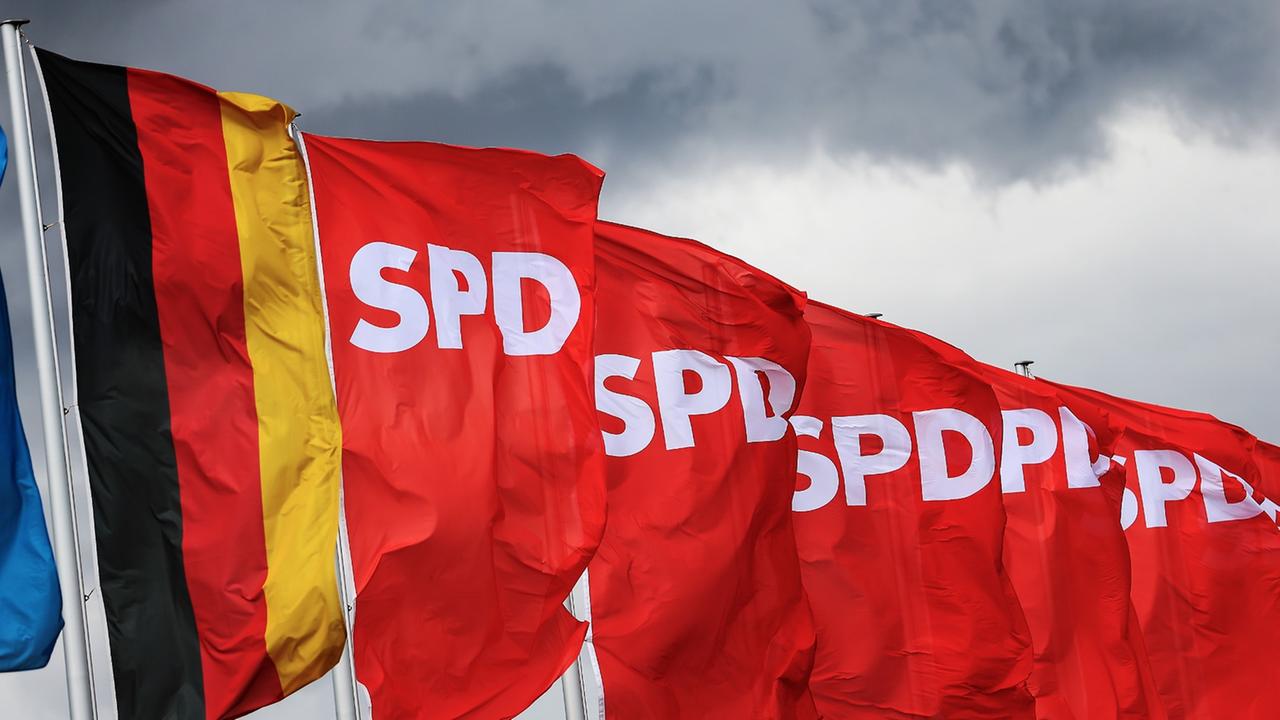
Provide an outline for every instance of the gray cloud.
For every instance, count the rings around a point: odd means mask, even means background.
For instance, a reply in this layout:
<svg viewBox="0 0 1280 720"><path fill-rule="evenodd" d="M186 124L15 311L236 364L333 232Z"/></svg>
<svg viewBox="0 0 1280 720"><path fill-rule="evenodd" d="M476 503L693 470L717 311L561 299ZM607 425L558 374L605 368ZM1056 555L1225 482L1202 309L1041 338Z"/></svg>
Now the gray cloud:
<svg viewBox="0 0 1280 720"><path fill-rule="evenodd" d="M710 75L703 73L688 83L673 87L668 78L654 73L636 75L619 91L592 98L573 86L563 69L552 64L520 68L464 100L441 93L371 99L355 104L328 105L304 114L300 122L305 129L331 134L391 139L417 139L428 137L463 145L521 147L549 153L576 152L607 168L628 163L641 163L649 168L651 159L640 154L646 148L664 157L673 140L698 132L697 116L705 94L712 91Z"/></svg>
<svg viewBox="0 0 1280 720"><path fill-rule="evenodd" d="M424 120L445 140L497 142L601 154L625 162L650 162L690 150L772 158L817 145L830 152L930 164L964 162L992 181L1039 179L1106 155L1105 124L1118 112L1133 106L1156 105L1224 138L1239 139L1258 131L1274 140L1280 121L1275 33L1280 27L1280 6L1270 2L1184 3L1043 2L1029 3L898 2L852 3L815 0L807 13L728 3L692 18L678 11L653 14L695 27L696 33L642 20L598 18L582 23L602 36L580 41L568 33L560 47L514 54L495 64L491 75L462 87L438 83L418 93L381 92L372 106L392 109L391 116L365 133L419 134ZM316 126L359 130L370 103L360 98L322 106ZM411 32L380 40L411 42ZM563 129L563 136L546 137L548 128ZM502 133L479 135L497 123ZM467 51L449 62L466 63Z"/></svg>
<svg viewBox="0 0 1280 720"><path fill-rule="evenodd" d="M991 181L1043 178L1106 155L1104 124L1129 106L1155 104L1227 139L1280 134L1280 53L1274 40L1280 28L1280 5L1267 0L1109 2L1105 0L968 2L937 0L850 2L811 0L807 5L659 2L627 7L595 3L456 3L378 2L369 4L228 2L212 4L191 0L66 8L61 1L41 8L32 36L70 54L165 68L217 85L275 94L299 106L313 131L380 137L410 137L576 151L602 162L649 163L692 152L773 158L817 145L833 153L929 164L966 162Z"/></svg>

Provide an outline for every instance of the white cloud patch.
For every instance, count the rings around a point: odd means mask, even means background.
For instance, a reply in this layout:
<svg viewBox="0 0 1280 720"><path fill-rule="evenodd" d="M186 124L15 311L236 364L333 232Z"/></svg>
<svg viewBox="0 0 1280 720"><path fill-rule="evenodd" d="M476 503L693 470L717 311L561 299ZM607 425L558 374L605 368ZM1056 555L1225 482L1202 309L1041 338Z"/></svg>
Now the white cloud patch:
<svg viewBox="0 0 1280 720"><path fill-rule="evenodd" d="M1116 120L1107 132L1111 155L1087 174L1042 186L1025 182L995 187L978 182L963 167L913 168L816 153L792 166L707 160L642 188L605 186L605 217L696 238L752 261L819 299L862 312L883 312L887 320L924 330L956 344L982 360L1009 368L1020 359L1036 359L1035 370L1047 377L1149 401L1212 412L1274 441L1280 438L1280 408L1265 399L1280 396L1280 381L1273 369L1280 352L1280 333L1275 332L1280 293L1275 277L1280 268L1280 215L1275 210L1275 189L1280 186L1280 153L1273 146L1231 147L1205 135L1180 133L1167 116L1140 112Z"/></svg>

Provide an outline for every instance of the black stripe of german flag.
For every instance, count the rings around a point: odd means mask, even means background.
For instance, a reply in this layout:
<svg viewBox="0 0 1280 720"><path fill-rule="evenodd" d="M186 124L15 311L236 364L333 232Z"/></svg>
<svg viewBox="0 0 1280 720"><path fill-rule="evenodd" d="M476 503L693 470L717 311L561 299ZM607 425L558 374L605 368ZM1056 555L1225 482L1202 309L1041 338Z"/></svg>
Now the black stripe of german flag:
<svg viewBox="0 0 1280 720"><path fill-rule="evenodd" d="M80 62L37 51L53 120L70 276L78 400L93 499L101 587L107 615L120 718L222 718L242 715L279 699L325 673L336 660L345 639L333 565L341 439L324 350L324 330L305 171L287 130L294 112L268 98L217 91L167 74Z"/></svg>
<svg viewBox="0 0 1280 720"><path fill-rule="evenodd" d="M125 68L76 62L42 51L39 56L57 140L70 277L79 410L90 467L100 581L107 611L118 702L123 717L203 717L200 653L182 556L182 515L159 322L153 288L150 220L136 130L131 117Z"/></svg>

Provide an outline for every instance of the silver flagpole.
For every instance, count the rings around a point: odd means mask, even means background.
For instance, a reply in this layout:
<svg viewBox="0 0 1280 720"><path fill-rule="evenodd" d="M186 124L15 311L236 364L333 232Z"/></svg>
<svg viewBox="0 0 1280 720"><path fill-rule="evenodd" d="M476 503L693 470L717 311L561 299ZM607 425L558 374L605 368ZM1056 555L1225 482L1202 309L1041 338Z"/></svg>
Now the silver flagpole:
<svg viewBox="0 0 1280 720"><path fill-rule="evenodd" d="M584 698L581 671L581 652L561 678L561 684L566 720L585 720ZM575 607L575 600L572 591L566 601L566 605L570 612L576 616Z"/></svg>
<svg viewBox="0 0 1280 720"><path fill-rule="evenodd" d="M67 445L48 279L46 257L35 172L35 162L19 32L26 20L15 19L0 22L11 112L13 164L20 200L41 406L47 482L53 526L53 544L61 590L64 627L62 637L68 694L69 716L72 720L91 720L96 717L75 516L68 464Z"/></svg>
<svg viewBox="0 0 1280 720"><path fill-rule="evenodd" d="M350 598L348 582L348 572L349 558L344 550L347 546L345 523L340 525L336 558L340 596L347 635L347 639L338 662L332 671L333 686L336 716L337 720L359 720L360 713L356 689L357 684L352 657L353 653L353 641L351 615L353 604Z"/></svg>

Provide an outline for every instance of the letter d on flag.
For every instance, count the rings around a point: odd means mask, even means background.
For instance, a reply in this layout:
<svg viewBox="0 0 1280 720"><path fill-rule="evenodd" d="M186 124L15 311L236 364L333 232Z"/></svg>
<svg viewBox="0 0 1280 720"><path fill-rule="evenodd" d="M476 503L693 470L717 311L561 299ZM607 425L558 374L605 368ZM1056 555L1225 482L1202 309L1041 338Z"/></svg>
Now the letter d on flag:
<svg viewBox="0 0 1280 720"><path fill-rule="evenodd" d="M52 552L17 403L11 336L7 308L4 302L3 283L0 279L0 672L36 669L46 665L62 626L60 594ZM0 132L0 178L4 167L4 135Z"/></svg>

